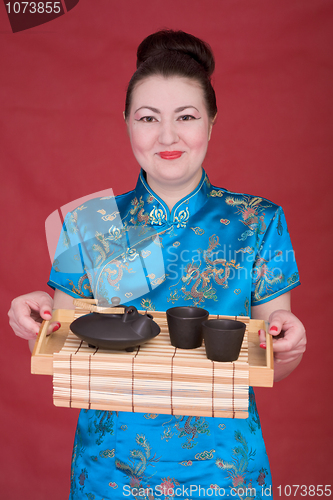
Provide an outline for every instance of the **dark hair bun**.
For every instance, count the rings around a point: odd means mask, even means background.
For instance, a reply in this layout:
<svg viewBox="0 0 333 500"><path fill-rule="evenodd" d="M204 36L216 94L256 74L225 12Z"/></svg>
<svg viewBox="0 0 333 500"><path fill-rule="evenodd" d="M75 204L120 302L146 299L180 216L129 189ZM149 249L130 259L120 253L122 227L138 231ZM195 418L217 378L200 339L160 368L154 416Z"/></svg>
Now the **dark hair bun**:
<svg viewBox="0 0 333 500"><path fill-rule="evenodd" d="M137 50L137 68L130 81L127 89L125 107L125 118L129 118L133 92L138 82L156 75L166 78L175 77L186 78L194 81L201 86L206 104L208 115L214 121L217 111L216 96L211 81L211 76L215 67L214 57L211 49L207 43L192 35L182 31L162 30L150 35L142 41Z"/></svg>
<svg viewBox="0 0 333 500"><path fill-rule="evenodd" d="M172 51L187 55L192 58L201 65L209 77L211 76L214 70L215 66L214 56L210 47L207 43L192 35L181 31L165 30L161 30L146 37L139 46L137 52L137 68L149 58L162 55L166 56L168 51Z"/></svg>

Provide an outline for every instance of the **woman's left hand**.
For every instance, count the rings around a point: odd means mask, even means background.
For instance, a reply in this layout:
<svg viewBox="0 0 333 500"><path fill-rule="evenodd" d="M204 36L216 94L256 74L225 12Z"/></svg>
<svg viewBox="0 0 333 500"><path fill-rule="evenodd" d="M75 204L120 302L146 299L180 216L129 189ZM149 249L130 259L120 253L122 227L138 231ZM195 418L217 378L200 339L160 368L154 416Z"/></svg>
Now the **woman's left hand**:
<svg viewBox="0 0 333 500"><path fill-rule="evenodd" d="M304 327L300 320L293 314L289 311L281 309L271 313L269 317L269 332L273 337L273 346L275 366L275 380L280 380L286 377L299 363L306 348L306 332ZM260 347L265 348L266 346L264 330L260 330Z"/></svg>

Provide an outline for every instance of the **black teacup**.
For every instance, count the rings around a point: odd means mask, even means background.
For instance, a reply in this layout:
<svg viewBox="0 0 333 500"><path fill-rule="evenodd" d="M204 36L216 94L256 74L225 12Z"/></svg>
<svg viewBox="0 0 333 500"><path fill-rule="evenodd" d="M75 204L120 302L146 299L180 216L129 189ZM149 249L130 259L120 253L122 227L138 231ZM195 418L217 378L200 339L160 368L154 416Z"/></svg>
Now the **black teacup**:
<svg viewBox="0 0 333 500"><path fill-rule="evenodd" d="M193 307L182 306L170 308L166 312L167 319L169 330L170 340L172 345L177 348L190 349L196 348L202 346L203 335L202 324L209 316L208 311L198 307Z"/></svg>
<svg viewBox="0 0 333 500"><path fill-rule="evenodd" d="M211 319L203 322L203 330L204 340L207 358L214 361L230 362L238 359L242 343L246 328L245 324L239 321L226 319Z"/></svg>

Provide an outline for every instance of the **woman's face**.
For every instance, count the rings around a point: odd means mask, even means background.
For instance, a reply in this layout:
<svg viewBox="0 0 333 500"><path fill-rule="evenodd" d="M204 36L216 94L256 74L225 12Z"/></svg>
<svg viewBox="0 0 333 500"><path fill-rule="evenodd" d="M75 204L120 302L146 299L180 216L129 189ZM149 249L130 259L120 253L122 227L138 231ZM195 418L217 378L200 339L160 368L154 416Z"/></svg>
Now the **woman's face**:
<svg viewBox="0 0 333 500"><path fill-rule="evenodd" d="M194 80L178 77L165 78L159 75L149 77L138 83L133 92L130 112L127 122L128 130L133 151L138 162L147 175L147 181L152 187L163 184L164 188L190 185L194 188L200 180L202 174L201 167L206 154L212 126L212 121L208 116L202 89Z"/></svg>

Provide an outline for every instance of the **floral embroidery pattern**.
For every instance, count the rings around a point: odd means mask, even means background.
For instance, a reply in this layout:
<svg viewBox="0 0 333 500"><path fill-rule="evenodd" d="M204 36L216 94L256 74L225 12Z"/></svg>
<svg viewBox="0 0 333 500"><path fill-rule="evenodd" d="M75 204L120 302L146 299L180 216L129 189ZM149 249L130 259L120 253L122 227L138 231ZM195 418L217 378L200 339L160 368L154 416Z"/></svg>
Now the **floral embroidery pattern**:
<svg viewBox="0 0 333 500"><path fill-rule="evenodd" d="M179 486L179 481L178 483L175 479L168 476L167 478L163 478L161 483L157 488L158 494L164 495L164 500L168 500L174 497L174 488L175 486Z"/></svg>
<svg viewBox="0 0 333 500"><path fill-rule="evenodd" d="M232 455L232 462L225 461L219 458L217 459L215 463L217 467L225 472L232 482L233 487L237 488L246 485L246 477L249 472L249 462L253 459L255 455L255 451L249 450L246 440L243 435L239 432L235 430L235 439L238 445L234 447Z"/></svg>
<svg viewBox="0 0 333 500"><path fill-rule="evenodd" d="M79 476L79 485L81 486L80 490L82 491L83 490L85 481L88 477L88 473L86 468L85 468L81 470L81 474Z"/></svg>
<svg viewBox="0 0 333 500"><path fill-rule="evenodd" d="M147 298L143 298L140 303L141 307L143 310L152 311L156 310L156 309L151 300L152 299Z"/></svg>
<svg viewBox="0 0 333 500"><path fill-rule="evenodd" d="M162 209L157 209L159 208L154 207L151 211L149 215L149 220L151 224L156 225L162 225L165 221L165 215Z"/></svg>
<svg viewBox="0 0 333 500"><path fill-rule="evenodd" d="M258 475L257 481L258 485L262 487L265 486L265 479L267 474L268 476L268 470L265 468L261 468L259 472L259 477Z"/></svg>
<svg viewBox="0 0 333 500"><path fill-rule="evenodd" d="M186 209L179 212L179 215L174 217L175 222L177 223L176 226L177 228L182 227L186 227L186 224L189 219L190 216L189 211L187 206Z"/></svg>

